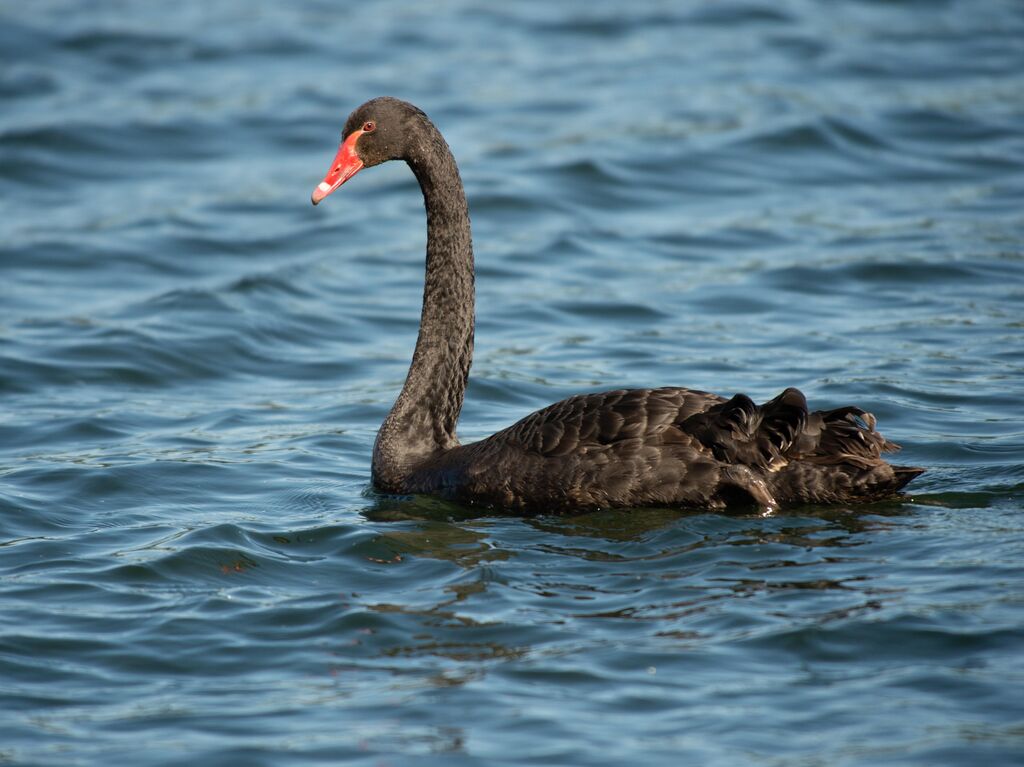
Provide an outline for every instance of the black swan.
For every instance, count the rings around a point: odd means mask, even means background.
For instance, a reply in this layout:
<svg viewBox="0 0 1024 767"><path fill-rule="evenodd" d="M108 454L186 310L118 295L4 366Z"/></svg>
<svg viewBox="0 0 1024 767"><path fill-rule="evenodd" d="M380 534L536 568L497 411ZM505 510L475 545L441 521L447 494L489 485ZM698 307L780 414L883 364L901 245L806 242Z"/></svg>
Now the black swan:
<svg viewBox="0 0 1024 767"><path fill-rule="evenodd" d="M426 275L419 335L405 384L378 433L372 457L373 486L382 493L430 494L453 500L525 513L577 511L610 507L681 506L718 509L755 504L768 512L783 504L864 502L892 497L924 469L889 465L880 455L899 448L876 431L874 416L854 406L809 413L803 393L791 387L760 407L742 393L728 399L709 393L681 388L618 390L574 396L538 411L486 439L462 446L455 435L471 363L474 334L474 264L467 202L455 159L440 132L419 108L398 99L383 96L365 103L348 116L340 147L327 175L311 195L315 205L362 169L391 160L405 160L423 192L427 222Z"/></svg>

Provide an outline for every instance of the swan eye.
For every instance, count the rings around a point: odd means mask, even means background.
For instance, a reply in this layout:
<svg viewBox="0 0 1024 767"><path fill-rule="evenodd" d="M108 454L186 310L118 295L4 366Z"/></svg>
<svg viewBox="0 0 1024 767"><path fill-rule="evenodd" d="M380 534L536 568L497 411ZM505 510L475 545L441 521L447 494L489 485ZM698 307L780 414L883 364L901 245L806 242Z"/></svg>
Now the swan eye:
<svg viewBox="0 0 1024 767"><path fill-rule="evenodd" d="M367 121L362 127L362 131L365 133L369 133L373 132L376 128L375 122L371 121Z"/></svg>

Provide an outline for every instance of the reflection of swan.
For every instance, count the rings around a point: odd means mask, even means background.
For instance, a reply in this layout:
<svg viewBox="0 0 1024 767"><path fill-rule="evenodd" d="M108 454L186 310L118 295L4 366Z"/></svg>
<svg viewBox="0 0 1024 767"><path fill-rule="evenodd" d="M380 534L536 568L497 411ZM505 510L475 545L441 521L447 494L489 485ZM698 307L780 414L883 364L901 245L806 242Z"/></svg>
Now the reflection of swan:
<svg viewBox="0 0 1024 767"><path fill-rule="evenodd" d="M452 499L517 510L550 511L622 506L675 505L721 508L734 503L756 503L768 509L787 502L859 502L891 497L923 469L889 466L880 454L897 448L874 430L874 417L855 407L810 413L801 392L791 388L760 407L743 394L727 400L717 395L680 388L621 390L575 396L531 414L509 428L474 444L460 445L455 435L472 356L474 316L474 269L468 207L456 163L444 139L425 114L412 105L392 98L377 98L356 109L345 124L342 144L328 174L312 195L315 205L363 168L398 159L406 161L419 181L427 214L426 278L419 336L405 385L379 432L373 454L373 483L383 492L435 494Z"/></svg>

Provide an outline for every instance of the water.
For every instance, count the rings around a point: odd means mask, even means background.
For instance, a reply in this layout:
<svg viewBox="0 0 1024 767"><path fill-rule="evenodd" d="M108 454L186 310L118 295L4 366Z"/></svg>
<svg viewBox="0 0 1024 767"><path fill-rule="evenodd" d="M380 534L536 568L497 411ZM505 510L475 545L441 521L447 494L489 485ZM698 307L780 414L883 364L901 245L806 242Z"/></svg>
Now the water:
<svg viewBox="0 0 1024 767"><path fill-rule="evenodd" d="M832 765L1020 763L1024 749L1024 517L1024 343L1024 12L1018 2L628 2L146 3L0 2L0 645L0 765ZM765 399L794 384L819 408L854 402L875 413L905 463L929 467L908 500L859 509L803 507L770 518L657 510L527 519L480 515L433 500L380 500L368 492L371 441L404 378L418 322L425 221L411 174L397 164L365 172L315 210L307 199L329 164L347 111L380 93L409 98L430 112L459 157L473 213L478 263L478 349L461 434L474 440L561 396L603 388L676 384Z"/></svg>

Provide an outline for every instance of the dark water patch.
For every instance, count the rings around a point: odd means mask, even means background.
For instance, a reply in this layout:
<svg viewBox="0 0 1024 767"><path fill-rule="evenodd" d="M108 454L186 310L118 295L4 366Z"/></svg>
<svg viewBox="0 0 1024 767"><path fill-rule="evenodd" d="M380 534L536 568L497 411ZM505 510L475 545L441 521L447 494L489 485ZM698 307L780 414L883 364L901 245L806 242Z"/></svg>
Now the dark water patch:
<svg viewBox="0 0 1024 767"><path fill-rule="evenodd" d="M614 163L591 159L564 162L555 168L549 168L546 172L558 189L572 190L571 197L568 193L562 198L574 208L584 206L588 209L615 207L639 207L649 202L656 196L652 191L628 182L628 172L626 168L619 169Z"/></svg>
<svg viewBox="0 0 1024 767"><path fill-rule="evenodd" d="M44 94L52 94L60 88L58 78L45 69L35 67L31 65L22 64L5 68L0 77L0 96L7 98L29 97L34 98Z"/></svg>
<svg viewBox="0 0 1024 767"><path fill-rule="evenodd" d="M40 126L10 130L0 133L0 148L3 152L5 172L3 177L34 184L58 183L70 177L109 180L136 176L140 169L128 165L129 161L144 162L156 167L171 149L180 157L199 159L216 156L211 145L219 139L203 123L141 123L113 126L96 123L66 121L59 126Z"/></svg>
<svg viewBox="0 0 1024 767"><path fill-rule="evenodd" d="M783 33L769 35L767 39L772 47L783 51L804 63L820 61L829 51L829 45L820 39L804 34Z"/></svg>
<svg viewBox="0 0 1024 767"><path fill-rule="evenodd" d="M729 2L719 5L700 8L691 12L685 16L686 23L729 26L738 23L754 26L762 24L781 24L792 23L795 18L781 10L757 3Z"/></svg>
<svg viewBox="0 0 1024 767"><path fill-rule="evenodd" d="M147 299L118 313L117 318L142 320L167 314L181 316L196 315L200 317L215 317L219 315L226 321L234 313L239 311L238 307L232 305L225 294L231 292L192 288L172 290Z"/></svg>
<svg viewBox="0 0 1024 767"><path fill-rule="evenodd" d="M71 444L79 442L94 442L114 439L125 436L128 432L120 428L118 422L113 418L93 417L86 418L76 417L57 417L48 422L45 427L41 425L29 432L20 426L6 425L0 426L0 444L17 444L23 448L38 447L44 445L56 447L62 444Z"/></svg>
<svg viewBox="0 0 1024 767"><path fill-rule="evenodd" d="M703 291L704 295L694 302L694 307L699 311L712 312L717 315L723 315L734 314L747 316L768 313L776 309L777 303L773 300L751 296L743 292L720 288Z"/></svg>
<svg viewBox="0 0 1024 767"><path fill-rule="evenodd" d="M475 215L481 215L489 219L493 217L499 219L520 220L524 217L529 218L542 214L549 209L550 202L536 200L531 197L507 192L493 191L489 193L476 193L470 202Z"/></svg>
<svg viewBox="0 0 1024 767"><path fill-rule="evenodd" d="M946 658L953 658L964 664L971 664L971 657L991 651L1008 651L1019 639L1019 631L952 632L936 629L931 621L913 616L907 616L837 629L812 628L799 630L779 637L772 637L771 650L777 653L781 647L799 655L808 655L816 662L833 663L842 662L854 655L868 636L884 650L876 651L875 662L881 665L911 663L926 665L941 665ZM922 664L921 655L929 658Z"/></svg>
<svg viewBox="0 0 1024 767"><path fill-rule="evenodd" d="M611 308L606 303L583 300L555 302L552 306L560 312L582 319L600 317L607 317L610 310L619 319L624 322L641 323L651 323L668 316L668 315L652 307L639 304L631 304L623 303Z"/></svg>
<svg viewBox="0 0 1024 767"><path fill-rule="evenodd" d="M164 61L181 57L174 55L181 52L186 43L176 37L137 30L91 30L71 32L60 38L60 45L68 50L101 58L109 63L127 67L142 65L153 59Z"/></svg>
<svg viewBox="0 0 1024 767"><path fill-rule="evenodd" d="M105 382L109 385L135 387L160 387L174 384L181 380L201 380L235 374L224 363L230 359L239 362L251 357L245 343L233 335L210 338L205 341L217 349L217 359L197 354L186 345L170 347L154 336L121 328L99 328L73 343L50 348L43 353L54 374L52 383L76 384Z"/></svg>
<svg viewBox="0 0 1024 767"><path fill-rule="evenodd" d="M904 108L885 115L885 125L888 134L896 138L927 143L946 143L959 147L975 143L986 146L998 145L1005 142L1012 143L1020 137L1009 125L974 115L934 109L912 109Z"/></svg>
<svg viewBox="0 0 1024 767"><path fill-rule="evenodd" d="M920 286L929 284L946 285L952 280L960 284L973 282L979 285L990 285L991 275L977 264L950 262L941 263L914 260L889 262L862 260L854 263L830 267L812 267L796 266L766 271L763 278L777 289L799 293L834 295L841 292L852 292L862 296L866 287L876 286L888 292L908 291Z"/></svg>
<svg viewBox="0 0 1024 767"><path fill-rule="evenodd" d="M680 19L672 14L641 13L628 25L623 25L618 15L606 15L599 11L585 16L568 19L550 17L533 25L539 31L559 37L582 37L603 40L614 40L634 35L645 28L658 28L666 26L676 26L680 24Z"/></svg>
<svg viewBox="0 0 1024 767"><path fill-rule="evenodd" d="M821 119L811 124L801 124L788 126L764 132L748 139L747 146L770 152L784 152L790 157L794 153L823 151L827 152L852 153L858 150L881 150L886 148L886 143L880 135L841 118L833 117Z"/></svg>
<svg viewBox="0 0 1024 767"><path fill-rule="evenodd" d="M789 242L783 233L766 228L747 228L740 226L731 226L700 234L689 231L683 231L657 236L655 240L683 253L693 250L700 252L714 252L744 250L756 250L760 252L784 246Z"/></svg>

